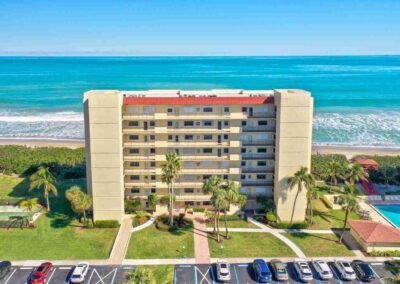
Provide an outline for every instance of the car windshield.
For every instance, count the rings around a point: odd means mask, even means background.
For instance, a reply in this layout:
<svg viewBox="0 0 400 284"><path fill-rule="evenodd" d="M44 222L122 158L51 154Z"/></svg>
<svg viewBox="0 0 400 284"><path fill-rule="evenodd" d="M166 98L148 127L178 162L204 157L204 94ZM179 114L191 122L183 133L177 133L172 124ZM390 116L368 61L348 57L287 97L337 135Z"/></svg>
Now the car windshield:
<svg viewBox="0 0 400 284"><path fill-rule="evenodd" d="M80 275L76 274L72 275L72 278L80 278Z"/></svg>
<svg viewBox="0 0 400 284"><path fill-rule="evenodd" d="M37 271L40 272L44 270L45 270L45 266L41 266L39 267L38 267Z"/></svg>
<svg viewBox="0 0 400 284"><path fill-rule="evenodd" d="M286 274L286 270L283 268L279 269L276 271L280 274Z"/></svg>
<svg viewBox="0 0 400 284"><path fill-rule="evenodd" d="M260 274L264 277L269 277L270 275L271 274L267 272L263 272Z"/></svg>
<svg viewBox="0 0 400 284"><path fill-rule="evenodd" d="M373 272L369 266L370 265L368 265L364 263L365 264L361 264L360 266L366 274L373 274Z"/></svg>
<svg viewBox="0 0 400 284"><path fill-rule="evenodd" d="M41 277L41 275L33 275L32 278L35 279L40 279Z"/></svg>
<svg viewBox="0 0 400 284"><path fill-rule="evenodd" d="M224 269L227 268L227 264L223 263L219 265L221 266L220 267Z"/></svg>
<svg viewBox="0 0 400 284"><path fill-rule="evenodd" d="M220 275L223 276L227 276L230 274L227 272L220 272Z"/></svg>

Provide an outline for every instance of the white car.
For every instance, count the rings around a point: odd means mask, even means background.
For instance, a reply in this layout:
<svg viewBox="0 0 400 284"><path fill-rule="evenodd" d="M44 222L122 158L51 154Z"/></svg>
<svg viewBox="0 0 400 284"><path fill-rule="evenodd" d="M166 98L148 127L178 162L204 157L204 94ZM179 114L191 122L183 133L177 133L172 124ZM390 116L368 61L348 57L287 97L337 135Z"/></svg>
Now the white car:
<svg viewBox="0 0 400 284"><path fill-rule="evenodd" d="M306 260L302 259L296 259L294 262L294 267L298 277L301 281L306 282L311 282L313 279L313 275L311 270Z"/></svg>
<svg viewBox="0 0 400 284"><path fill-rule="evenodd" d="M335 266L342 280L349 280L347 281L355 280L357 279L356 274L350 263L346 261L342 260L336 260L335 262Z"/></svg>
<svg viewBox="0 0 400 284"><path fill-rule="evenodd" d="M83 283L88 272L89 268L89 263L85 262L81 262L76 266L75 267L73 271L70 279L70 283Z"/></svg>
<svg viewBox="0 0 400 284"><path fill-rule="evenodd" d="M322 260L317 259L312 261L313 266L316 271L317 272L319 277L323 280L328 280L332 278L333 278L333 274L329 266L326 262Z"/></svg>
<svg viewBox="0 0 400 284"><path fill-rule="evenodd" d="M217 277L218 281L222 282L226 282L231 280L230 265L226 260L221 260L216 263L217 270Z"/></svg>

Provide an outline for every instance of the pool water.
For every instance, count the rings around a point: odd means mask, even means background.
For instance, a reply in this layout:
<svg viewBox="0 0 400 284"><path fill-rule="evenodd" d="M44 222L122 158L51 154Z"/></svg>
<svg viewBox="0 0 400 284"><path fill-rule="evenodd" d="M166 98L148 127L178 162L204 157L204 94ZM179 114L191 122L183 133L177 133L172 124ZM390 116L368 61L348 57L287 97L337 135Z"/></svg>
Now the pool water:
<svg viewBox="0 0 400 284"><path fill-rule="evenodd" d="M395 204L385 205L379 204L381 205L374 205L375 208L385 217L391 222L398 228L400 228L400 204Z"/></svg>

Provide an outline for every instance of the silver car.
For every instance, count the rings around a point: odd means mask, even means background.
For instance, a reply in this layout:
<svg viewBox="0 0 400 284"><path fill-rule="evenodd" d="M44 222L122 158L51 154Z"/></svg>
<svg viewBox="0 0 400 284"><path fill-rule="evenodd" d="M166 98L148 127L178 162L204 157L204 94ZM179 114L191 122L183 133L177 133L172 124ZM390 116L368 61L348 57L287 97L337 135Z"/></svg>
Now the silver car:
<svg viewBox="0 0 400 284"><path fill-rule="evenodd" d="M217 277L218 281L222 282L226 282L231 280L230 265L226 260L221 260L216 263L217 270Z"/></svg>
<svg viewBox="0 0 400 284"><path fill-rule="evenodd" d="M73 271L70 279L70 283L83 283L88 272L89 268L89 263L85 262L81 262L76 266L75 267Z"/></svg>
<svg viewBox="0 0 400 284"><path fill-rule="evenodd" d="M356 274L350 263L346 261L342 260L336 260L335 262L335 266L342 280L346 280L350 281L352 280L356 280L357 278Z"/></svg>
<svg viewBox="0 0 400 284"><path fill-rule="evenodd" d="M273 259L270 263L274 277L277 281L287 281L289 278L289 276L286 268L282 261L281 261L277 259Z"/></svg>
<svg viewBox="0 0 400 284"><path fill-rule="evenodd" d="M313 279L313 275L311 270L306 260L302 259L296 259L294 262L294 267L298 277L301 281L306 282L311 282Z"/></svg>
<svg viewBox="0 0 400 284"><path fill-rule="evenodd" d="M329 266L325 261L316 259L318 260L313 260L312 263L314 268L318 274L319 278L323 280L328 280L332 278L333 278L333 274Z"/></svg>

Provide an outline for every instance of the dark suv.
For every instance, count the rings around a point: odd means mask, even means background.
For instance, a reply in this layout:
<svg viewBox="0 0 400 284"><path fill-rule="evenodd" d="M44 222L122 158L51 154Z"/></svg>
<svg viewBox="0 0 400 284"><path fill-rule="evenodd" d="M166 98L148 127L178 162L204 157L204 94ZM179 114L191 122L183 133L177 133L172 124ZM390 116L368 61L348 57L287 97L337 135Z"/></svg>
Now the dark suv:
<svg viewBox="0 0 400 284"><path fill-rule="evenodd" d="M0 261L0 280L4 280L5 276L11 271L11 262L7 261Z"/></svg>
<svg viewBox="0 0 400 284"><path fill-rule="evenodd" d="M357 260L353 261L353 267L356 273L360 280L368 282L375 280L375 274L372 268L369 263L365 262L361 260Z"/></svg>

